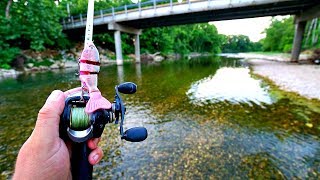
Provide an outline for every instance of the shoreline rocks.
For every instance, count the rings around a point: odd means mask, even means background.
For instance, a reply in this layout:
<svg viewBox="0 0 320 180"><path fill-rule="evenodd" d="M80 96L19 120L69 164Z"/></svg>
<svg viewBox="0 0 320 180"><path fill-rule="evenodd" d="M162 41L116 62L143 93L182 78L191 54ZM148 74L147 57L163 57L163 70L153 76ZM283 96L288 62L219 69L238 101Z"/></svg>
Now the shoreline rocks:
<svg viewBox="0 0 320 180"><path fill-rule="evenodd" d="M14 69L7 70L5 69L0 69L0 79L9 78L9 77L14 78L16 78L19 74L23 73L22 72L14 70Z"/></svg>

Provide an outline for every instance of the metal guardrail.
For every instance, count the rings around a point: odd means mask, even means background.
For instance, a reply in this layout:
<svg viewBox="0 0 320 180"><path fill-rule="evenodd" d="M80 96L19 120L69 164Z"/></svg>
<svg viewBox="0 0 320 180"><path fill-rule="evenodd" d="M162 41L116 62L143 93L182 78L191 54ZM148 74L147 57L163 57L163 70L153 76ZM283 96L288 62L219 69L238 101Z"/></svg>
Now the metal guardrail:
<svg viewBox="0 0 320 180"><path fill-rule="evenodd" d="M132 11L137 10L140 12L145 9L149 9L153 8L155 10L159 7L166 6L170 6L171 8L176 4L189 4L189 8L190 7L192 2L195 2L208 1L208 3L215 0L192 0L194 1L189 0L178 2L178 0L149 0L151 1L144 2L140 2L136 4L131 4L118 7L115 8L113 7L109 9L102 10L96 11L94 13L94 17L100 17L102 18L108 16L112 16L114 20L114 18L117 14L122 13L128 14L127 13ZM62 23L64 27L66 24L70 24L70 22L73 26L75 22L81 22L81 24L84 24L86 19L86 13L82 13L78 15L74 15L66 18L63 18Z"/></svg>

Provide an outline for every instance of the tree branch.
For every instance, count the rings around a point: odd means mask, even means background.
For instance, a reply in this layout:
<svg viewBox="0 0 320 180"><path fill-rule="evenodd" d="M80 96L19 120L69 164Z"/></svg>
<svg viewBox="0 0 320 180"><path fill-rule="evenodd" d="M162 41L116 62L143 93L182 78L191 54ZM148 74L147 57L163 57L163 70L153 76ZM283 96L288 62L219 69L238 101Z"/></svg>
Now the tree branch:
<svg viewBox="0 0 320 180"><path fill-rule="evenodd" d="M12 4L12 1L14 0L8 0L7 6L6 7L5 16L7 19L10 18L10 8Z"/></svg>

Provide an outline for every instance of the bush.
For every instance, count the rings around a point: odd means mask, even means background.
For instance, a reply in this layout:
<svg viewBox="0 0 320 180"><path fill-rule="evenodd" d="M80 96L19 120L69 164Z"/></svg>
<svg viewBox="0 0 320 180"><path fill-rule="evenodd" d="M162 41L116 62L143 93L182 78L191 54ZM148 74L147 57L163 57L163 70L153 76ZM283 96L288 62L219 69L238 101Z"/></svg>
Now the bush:
<svg viewBox="0 0 320 180"><path fill-rule="evenodd" d="M20 53L20 49L18 48L2 48L2 50L0 52L0 68L6 69L10 69L11 66L10 65L13 59Z"/></svg>

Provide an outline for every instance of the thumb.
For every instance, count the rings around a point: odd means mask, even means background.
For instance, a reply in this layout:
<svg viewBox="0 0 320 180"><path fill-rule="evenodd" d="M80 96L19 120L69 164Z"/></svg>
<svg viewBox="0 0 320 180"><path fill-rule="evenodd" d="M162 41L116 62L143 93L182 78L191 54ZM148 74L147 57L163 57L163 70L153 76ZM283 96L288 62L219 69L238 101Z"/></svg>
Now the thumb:
<svg viewBox="0 0 320 180"><path fill-rule="evenodd" d="M64 94L62 91L58 90L54 90L47 99L44 105L40 110L38 114L38 116L36 124L34 131L36 133L41 137L47 137L45 138L52 137L59 137L59 129L60 115L62 114L65 104L64 105L65 98Z"/></svg>

